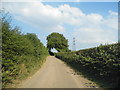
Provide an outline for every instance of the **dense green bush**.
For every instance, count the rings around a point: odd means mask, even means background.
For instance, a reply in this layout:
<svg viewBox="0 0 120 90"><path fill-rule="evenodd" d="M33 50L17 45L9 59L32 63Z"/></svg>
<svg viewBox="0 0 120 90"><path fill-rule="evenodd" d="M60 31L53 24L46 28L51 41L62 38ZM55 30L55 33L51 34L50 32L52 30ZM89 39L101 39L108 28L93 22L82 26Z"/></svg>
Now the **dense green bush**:
<svg viewBox="0 0 120 90"><path fill-rule="evenodd" d="M56 57L61 59L66 62L77 70L82 73L88 77L92 78L92 79L96 80L102 84L103 83L105 87L116 87L120 85L118 85L120 82L120 43L116 43L118 44L106 45L101 45L98 47L82 50L74 52L64 53L58 53L57 52Z"/></svg>
<svg viewBox="0 0 120 90"><path fill-rule="evenodd" d="M7 18L2 18L2 23L0 27L2 26L2 77L3 87L7 87L5 86L9 83L13 83L13 80L18 79L22 79L26 77L35 70L39 68L43 63L45 61L45 57L48 55L48 51L46 47L44 47L42 43L40 41L35 34L29 34L31 33L25 34L23 34L20 32L18 27L12 28L10 23Z"/></svg>

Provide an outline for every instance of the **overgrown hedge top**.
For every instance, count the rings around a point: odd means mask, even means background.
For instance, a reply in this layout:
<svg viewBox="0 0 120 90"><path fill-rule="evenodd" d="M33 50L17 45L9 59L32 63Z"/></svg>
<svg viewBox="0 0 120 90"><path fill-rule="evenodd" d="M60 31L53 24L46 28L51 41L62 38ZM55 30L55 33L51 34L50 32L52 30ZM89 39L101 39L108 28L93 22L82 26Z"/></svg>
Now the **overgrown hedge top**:
<svg viewBox="0 0 120 90"><path fill-rule="evenodd" d="M48 54L48 50L40 41L36 35L31 33L23 34L19 31L19 28L15 27L11 28L11 25L7 18L3 18L2 20L2 24L0 24L0 27L2 27L2 83L4 88L8 83L12 83L13 80L19 77L24 77L28 75L28 74L32 72L37 68L42 65L43 59L44 56L45 58Z"/></svg>
<svg viewBox="0 0 120 90"><path fill-rule="evenodd" d="M120 81L120 43L115 43L117 44L105 45L106 46L102 45L101 45L98 47L87 49L82 50L74 52L64 53L56 53L56 57L61 59L62 60L66 62L73 67L84 74L85 75L87 75L87 77L91 77L94 80L96 80L101 83L105 86L106 83L106 87L119 87L120 89L119 85Z"/></svg>

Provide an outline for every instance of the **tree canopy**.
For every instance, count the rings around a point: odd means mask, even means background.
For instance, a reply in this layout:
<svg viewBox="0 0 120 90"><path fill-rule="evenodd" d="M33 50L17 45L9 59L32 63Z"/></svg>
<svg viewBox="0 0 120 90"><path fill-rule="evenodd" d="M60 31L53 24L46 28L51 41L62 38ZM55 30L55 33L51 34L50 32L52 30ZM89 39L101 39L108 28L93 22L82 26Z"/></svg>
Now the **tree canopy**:
<svg viewBox="0 0 120 90"><path fill-rule="evenodd" d="M53 32L52 34L51 32L51 34L47 36L47 47L49 50L50 52L51 50L51 49L55 48L58 52L64 52L68 51L68 40L61 34Z"/></svg>

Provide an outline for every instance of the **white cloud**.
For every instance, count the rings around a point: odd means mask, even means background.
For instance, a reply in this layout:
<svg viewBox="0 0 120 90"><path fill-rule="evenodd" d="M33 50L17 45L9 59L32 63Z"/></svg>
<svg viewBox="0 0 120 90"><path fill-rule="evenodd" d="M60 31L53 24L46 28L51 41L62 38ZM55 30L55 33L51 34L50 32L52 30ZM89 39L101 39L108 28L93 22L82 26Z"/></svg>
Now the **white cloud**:
<svg viewBox="0 0 120 90"><path fill-rule="evenodd" d="M109 16L106 18L105 19L102 15L95 13L87 14L83 13L83 11L78 8L74 7L69 6L71 5L66 4L56 7L55 7L48 5L44 5L43 3L39 2L34 2L30 3L30 2L28 3L4 3L3 6L6 7L7 10L14 14L15 14L15 19L16 19L25 23L26 23L46 32L59 32L63 33L65 32L69 32L69 31L65 25L66 24L72 25L74 27L74 31L73 36L77 38L78 44L84 43L85 44L83 45L88 44L92 46L94 43L94 45L102 43L113 43L116 41L117 35L118 26L117 15L118 15L117 13L110 10L109 12Z"/></svg>
<svg viewBox="0 0 120 90"><path fill-rule="evenodd" d="M72 34L76 37L78 37L76 38L80 41L78 42L85 43L89 43L87 44L92 43L111 43L115 42L115 38L118 36L113 36L117 34L118 33L113 31L115 30L106 30L102 28L97 27L99 28L96 27L92 28L86 27L88 28L83 27L85 28L79 28L78 31L77 29L75 33Z"/></svg>
<svg viewBox="0 0 120 90"><path fill-rule="evenodd" d="M110 43L114 43L117 42L118 38L118 19L116 15L116 17L110 14L107 18L103 18L101 15L97 14L91 14L84 16L88 18L86 20L84 17L85 22L83 23L82 27L77 28L73 34L74 37L76 37L77 43L78 46L76 47L81 48L88 47L88 48L96 46L102 44Z"/></svg>
<svg viewBox="0 0 120 90"><path fill-rule="evenodd" d="M110 15L113 15L118 16L118 13L116 12L112 12L114 11L109 10Z"/></svg>

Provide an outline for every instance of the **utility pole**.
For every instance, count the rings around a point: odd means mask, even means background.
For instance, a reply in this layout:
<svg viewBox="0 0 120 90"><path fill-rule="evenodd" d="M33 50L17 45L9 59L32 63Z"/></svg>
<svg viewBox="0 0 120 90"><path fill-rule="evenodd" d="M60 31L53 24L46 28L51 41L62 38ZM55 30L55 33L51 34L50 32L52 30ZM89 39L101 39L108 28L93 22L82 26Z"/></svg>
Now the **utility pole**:
<svg viewBox="0 0 120 90"><path fill-rule="evenodd" d="M74 36L73 41L72 51L76 51L76 46L75 42L75 38Z"/></svg>

